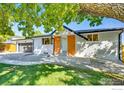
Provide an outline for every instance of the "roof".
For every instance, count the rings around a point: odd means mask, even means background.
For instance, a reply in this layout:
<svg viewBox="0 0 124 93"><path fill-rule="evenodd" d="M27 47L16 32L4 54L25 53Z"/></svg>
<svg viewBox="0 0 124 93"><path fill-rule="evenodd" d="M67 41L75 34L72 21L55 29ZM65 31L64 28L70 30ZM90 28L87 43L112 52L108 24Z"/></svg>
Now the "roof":
<svg viewBox="0 0 124 93"><path fill-rule="evenodd" d="M63 26L64 28L70 30L68 31L74 32L79 34L88 33L100 32L104 32L111 31L123 30L124 28L109 28L97 29L92 29L80 30L73 30L67 27L68 26Z"/></svg>
<svg viewBox="0 0 124 93"><path fill-rule="evenodd" d="M14 41L25 40L33 40L30 38L25 38L23 39L16 39L11 41Z"/></svg>
<svg viewBox="0 0 124 93"><path fill-rule="evenodd" d="M13 44L13 41L12 40L8 40L2 43L10 44Z"/></svg>
<svg viewBox="0 0 124 93"><path fill-rule="evenodd" d="M93 29L81 30L77 30L76 32L80 34L87 33L102 32L108 32L106 31L110 32L111 30L111 32L119 30L123 30L124 28L106 28L104 29Z"/></svg>
<svg viewBox="0 0 124 93"><path fill-rule="evenodd" d="M53 35L47 34L49 35L45 35L33 36L32 38L44 37L48 37Z"/></svg>

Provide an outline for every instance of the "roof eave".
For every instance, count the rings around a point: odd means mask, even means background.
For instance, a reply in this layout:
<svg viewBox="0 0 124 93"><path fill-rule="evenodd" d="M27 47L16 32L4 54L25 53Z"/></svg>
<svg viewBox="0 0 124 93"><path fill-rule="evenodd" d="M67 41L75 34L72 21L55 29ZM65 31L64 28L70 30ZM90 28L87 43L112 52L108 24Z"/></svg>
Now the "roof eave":
<svg viewBox="0 0 124 93"><path fill-rule="evenodd" d="M118 28L116 29L100 29L88 30L80 30L76 31L80 34L89 33L93 33L100 32L98 33L103 32L107 32L111 31L111 32L119 30L123 30L124 28ZM83 31L84 31L84 32L83 33Z"/></svg>

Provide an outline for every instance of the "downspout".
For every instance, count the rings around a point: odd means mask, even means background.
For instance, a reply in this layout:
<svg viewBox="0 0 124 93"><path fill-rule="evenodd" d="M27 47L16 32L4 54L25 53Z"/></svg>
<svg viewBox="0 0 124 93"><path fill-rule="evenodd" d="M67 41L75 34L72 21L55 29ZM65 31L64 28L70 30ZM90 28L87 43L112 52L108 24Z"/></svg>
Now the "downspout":
<svg viewBox="0 0 124 93"><path fill-rule="evenodd" d="M51 36L51 44L53 44L53 49L51 50L53 50L52 54L54 55L54 40L53 42L54 38L52 34Z"/></svg>
<svg viewBox="0 0 124 93"><path fill-rule="evenodd" d="M120 47L121 41L121 35L124 31L124 29L121 29L123 30L119 33L118 42L118 57L121 62L123 62L122 58L121 54L122 56L122 53L120 53L121 49Z"/></svg>

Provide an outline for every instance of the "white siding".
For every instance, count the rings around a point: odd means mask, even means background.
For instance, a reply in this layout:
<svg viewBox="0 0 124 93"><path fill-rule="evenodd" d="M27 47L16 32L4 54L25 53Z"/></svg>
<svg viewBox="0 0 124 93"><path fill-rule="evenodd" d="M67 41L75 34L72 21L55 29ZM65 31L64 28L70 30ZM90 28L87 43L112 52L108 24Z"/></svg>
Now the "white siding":
<svg viewBox="0 0 124 93"><path fill-rule="evenodd" d="M77 36L76 37L77 41L76 39L77 42L76 43L77 51L75 55L75 56L80 57L96 57L112 60L117 61L118 59L118 36L120 32L121 31L117 31L115 32L104 32L98 33L99 35L99 41L95 41L91 42L90 41L86 41L83 39Z"/></svg>
<svg viewBox="0 0 124 93"><path fill-rule="evenodd" d="M63 52L67 52L67 35L63 35L65 36L61 36L61 51Z"/></svg>
<svg viewBox="0 0 124 93"><path fill-rule="evenodd" d="M118 59L118 43L116 42L105 41L102 41L98 42L85 42L79 45L78 46L77 52L76 52L75 56L80 57L97 57L107 59L114 60L114 61Z"/></svg>
<svg viewBox="0 0 124 93"><path fill-rule="evenodd" d="M34 38L34 51L40 49L41 49L42 45L42 38Z"/></svg>
<svg viewBox="0 0 124 93"><path fill-rule="evenodd" d="M53 44L43 45L42 42L42 37L38 37L40 38L34 38L34 54L45 54L43 53L53 54Z"/></svg>
<svg viewBox="0 0 124 93"><path fill-rule="evenodd" d="M85 42L86 42L86 40L76 35L75 34L76 38L76 50L78 50L79 49L81 44Z"/></svg>
<svg viewBox="0 0 124 93"><path fill-rule="evenodd" d="M121 31L117 31L115 32L103 32L99 33L99 41L107 41L105 40L110 41L118 41L118 36L120 32Z"/></svg>

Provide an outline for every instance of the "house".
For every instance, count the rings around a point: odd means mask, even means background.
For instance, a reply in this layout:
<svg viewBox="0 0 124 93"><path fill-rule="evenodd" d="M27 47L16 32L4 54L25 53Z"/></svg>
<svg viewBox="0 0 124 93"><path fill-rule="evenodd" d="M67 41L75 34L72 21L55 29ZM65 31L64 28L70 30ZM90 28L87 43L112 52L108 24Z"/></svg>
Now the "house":
<svg viewBox="0 0 124 93"><path fill-rule="evenodd" d="M16 52L16 42L12 40L16 39L23 38L19 36L12 36L10 39L2 43L0 43L0 52L7 53L12 52Z"/></svg>
<svg viewBox="0 0 124 93"><path fill-rule="evenodd" d="M16 44L16 52L30 52L36 54L48 54L53 55L51 54L58 55L62 55L76 57L93 58L93 57L105 59L109 60L116 61L118 62L119 60L124 61L124 57L121 56L124 56L124 51L122 54L122 50L124 50L124 49L121 48L122 43L121 36L122 33L124 28L117 28L101 29L97 29L81 30L75 31L65 26L64 27L65 29L66 30L61 33L56 35L55 32L57 31L53 31L52 33L45 35L31 37L30 39L20 38L22 39L17 39L11 40L15 42L14 44Z"/></svg>
<svg viewBox="0 0 124 93"><path fill-rule="evenodd" d="M10 41L9 39L8 41L1 43L0 44L0 52L4 53L15 52L16 52L16 44L15 43Z"/></svg>
<svg viewBox="0 0 124 93"><path fill-rule="evenodd" d="M121 50L120 46L121 44L121 33L123 32L123 28L119 28L103 29L95 29L83 30L75 31L65 26L63 27L67 30L62 33L58 35L54 35L54 54L57 55L63 54L68 56L83 57L96 57L105 59L110 60L117 61L122 60L121 54L120 56Z"/></svg>

